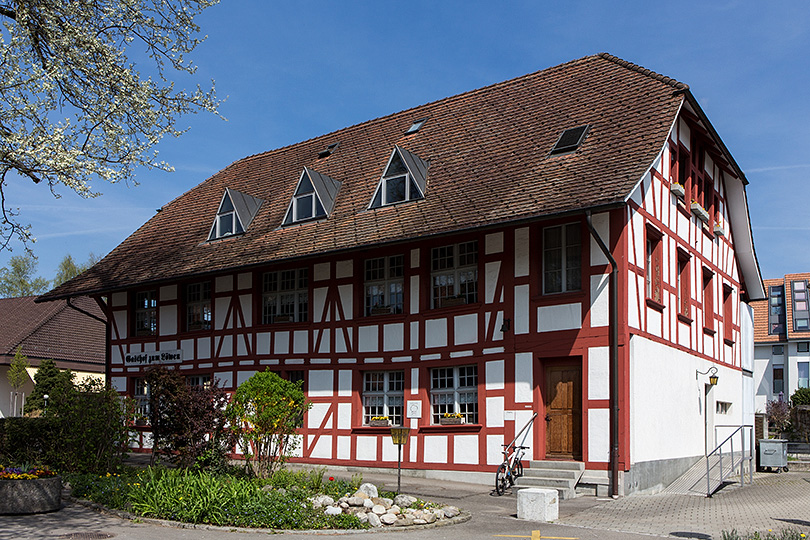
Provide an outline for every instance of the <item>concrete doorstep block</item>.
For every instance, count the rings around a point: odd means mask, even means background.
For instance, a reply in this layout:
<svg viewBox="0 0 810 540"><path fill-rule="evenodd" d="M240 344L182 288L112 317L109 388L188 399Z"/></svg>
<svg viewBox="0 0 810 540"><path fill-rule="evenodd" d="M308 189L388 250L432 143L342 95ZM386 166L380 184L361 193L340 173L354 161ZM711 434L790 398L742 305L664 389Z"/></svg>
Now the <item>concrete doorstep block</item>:
<svg viewBox="0 0 810 540"><path fill-rule="evenodd" d="M517 517L524 520L550 522L557 520L559 516L558 501L558 492L554 489L530 488L518 490L517 497Z"/></svg>

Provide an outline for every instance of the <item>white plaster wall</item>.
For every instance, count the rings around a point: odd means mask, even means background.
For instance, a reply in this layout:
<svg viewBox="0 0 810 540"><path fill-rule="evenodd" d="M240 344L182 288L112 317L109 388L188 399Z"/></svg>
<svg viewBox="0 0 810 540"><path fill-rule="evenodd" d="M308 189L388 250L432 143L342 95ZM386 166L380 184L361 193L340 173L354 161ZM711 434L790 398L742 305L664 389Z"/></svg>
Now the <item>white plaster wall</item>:
<svg viewBox="0 0 810 540"><path fill-rule="evenodd" d="M325 428L329 430L332 426L332 417L327 418L326 417L330 408L330 403L313 403L312 406L307 413L307 427L310 429L319 429L326 418Z"/></svg>
<svg viewBox="0 0 810 540"><path fill-rule="evenodd" d="M593 400L602 400L609 399L609 347L592 347L588 349L588 399Z"/></svg>
<svg viewBox="0 0 810 540"><path fill-rule="evenodd" d="M241 371L237 372L237 387L243 383L253 376L256 372L254 369L249 371ZM232 376L232 372L228 372Z"/></svg>
<svg viewBox="0 0 810 540"><path fill-rule="evenodd" d="M740 331L739 345L741 357L741 367L746 370L754 372L754 315L753 308L744 302L740 302L740 313L739 311Z"/></svg>
<svg viewBox="0 0 810 540"><path fill-rule="evenodd" d="M501 396L486 397L486 422L487 428L504 427L504 397Z"/></svg>
<svg viewBox="0 0 810 540"><path fill-rule="evenodd" d="M455 345L473 344L478 342L478 315L475 313L472 314L460 315L454 317L454 341Z"/></svg>
<svg viewBox="0 0 810 540"><path fill-rule="evenodd" d="M128 336L128 319L126 311L114 311L113 316L117 332L120 339L126 339Z"/></svg>
<svg viewBox="0 0 810 540"><path fill-rule="evenodd" d="M704 455L704 428L703 391L708 379L707 375L696 376L696 370L706 371L712 364L687 353L633 334L630 344L630 413L631 459L633 463L665 459ZM720 380L719 385L712 389L708 406L711 417L717 399L732 403L733 414L723 417L722 423L739 423L742 418L742 372L716 364Z"/></svg>
<svg viewBox="0 0 810 540"><path fill-rule="evenodd" d="M339 403L337 406L337 429L351 429L351 411L352 407L351 403Z"/></svg>
<svg viewBox="0 0 810 540"><path fill-rule="evenodd" d="M340 460L346 460L351 459L351 436L336 436L337 442L337 453L336 457Z"/></svg>
<svg viewBox="0 0 810 540"><path fill-rule="evenodd" d="M485 254L489 255L502 252L503 250L504 232L497 232L486 235L485 240Z"/></svg>
<svg viewBox="0 0 810 540"><path fill-rule="evenodd" d="M533 402L533 357L532 353L515 353L515 371L514 398L516 403L529 403Z"/></svg>
<svg viewBox="0 0 810 540"><path fill-rule="evenodd" d="M296 354L304 354L308 353L309 347L308 338L310 334L306 331L295 331L293 334L293 352Z"/></svg>
<svg viewBox="0 0 810 540"><path fill-rule="evenodd" d="M226 297L227 298L216 298L214 301L214 328L218 330L221 329L226 328L226 317L228 310L230 299ZM228 322L227 328L231 328L230 321Z"/></svg>
<svg viewBox="0 0 810 540"><path fill-rule="evenodd" d="M515 335L522 334L527 334L529 331L530 318L529 296L529 284L515 286L513 323L513 327Z"/></svg>
<svg viewBox="0 0 810 540"><path fill-rule="evenodd" d="M504 374L505 362L502 360L498 360L494 361L488 361L485 365L485 386L486 390L499 390L504 388Z"/></svg>
<svg viewBox="0 0 810 540"><path fill-rule="evenodd" d="M352 285L342 285L338 287L341 304L344 314L346 320L351 320L353 317L353 289ZM335 319L339 319L336 312Z"/></svg>
<svg viewBox="0 0 810 540"><path fill-rule="evenodd" d="M427 348L440 347L445 347L447 344L447 319L432 319L425 321L425 344Z"/></svg>
<svg viewBox="0 0 810 540"><path fill-rule="evenodd" d="M521 228L515 230L514 234L515 236L515 277L521 277L529 275L529 254L530 250L529 239L529 228Z"/></svg>
<svg viewBox="0 0 810 540"><path fill-rule="evenodd" d="M313 288L313 313L312 313L314 322L318 323L323 321L322 315L324 315L324 310L328 288L326 287ZM325 317L326 322L330 320L328 312Z"/></svg>
<svg viewBox="0 0 810 540"><path fill-rule="evenodd" d="M357 438L356 459L360 461L377 461L377 438L373 436L358 436Z"/></svg>
<svg viewBox="0 0 810 540"><path fill-rule="evenodd" d="M479 460L478 443L478 435L456 435L453 439L454 462L458 464L478 464Z"/></svg>
<svg viewBox="0 0 810 540"><path fill-rule="evenodd" d="M166 286L160 287L159 292L159 297L162 302L169 301L173 301L177 299L177 286L175 285Z"/></svg>
<svg viewBox="0 0 810 540"><path fill-rule="evenodd" d="M315 443L314 448L311 449L310 453L310 457L324 459L332 459L332 436L328 435L321 435ZM309 435L309 440L310 444L312 443L313 435Z"/></svg>
<svg viewBox="0 0 810 540"><path fill-rule="evenodd" d="M486 439L487 463L489 465L499 465L503 460L502 450L503 450L502 444L506 444L503 441L503 437L499 435L487 435Z"/></svg>
<svg viewBox="0 0 810 540"><path fill-rule="evenodd" d="M328 397L333 395L333 370L309 370L309 378L308 395L312 397Z"/></svg>
<svg viewBox="0 0 810 540"><path fill-rule="evenodd" d="M590 323L590 327L601 327L609 325L609 274L597 275L591 276L591 292Z"/></svg>
<svg viewBox="0 0 810 540"><path fill-rule="evenodd" d="M574 329L581 329L582 317L582 304L578 303L567 304L547 306L539 306L537 312L538 322L538 331L543 332Z"/></svg>
<svg viewBox="0 0 810 540"><path fill-rule="evenodd" d="M127 292L118 292L111 295L111 307L119 307L127 305Z"/></svg>
<svg viewBox="0 0 810 540"><path fill-rule="evenodd" d="M401 351L404 347L404 325L401 323L396 323L394 324L388 324L384 325L383 341L384 351L388 352L393 351Z"/></svg>
<svg viewBox="0 0 810 540"><path fill-rule="evenodd" d="M609 409L588 409L588 451L587 460L593 462L609 462L610 437L610 413Z"/></svg>
<svg viewBox="0 0 810 540"><path fill-rule="evenodd" d="M426 463L436 463L447 464L448 454L448 440L447 436L441 435L429 435L424 437L424 454Z"/></svg>
<svg viewBox="0 0 810 540"><path fill-rule="evenodd" d="M215 292L220 293L233 291L233 277L234 276L230 275L215 277Z"/></svg>
<svg viewBox="0 0 810 540"><path fill-rule="evenodd" d="M609 213L605 212L592 215L592 223L595 229L605 244L609 246L610 230ZM590 258L592 266L605 265L609 262L603 253L595 239L590 237Z"/></svg>

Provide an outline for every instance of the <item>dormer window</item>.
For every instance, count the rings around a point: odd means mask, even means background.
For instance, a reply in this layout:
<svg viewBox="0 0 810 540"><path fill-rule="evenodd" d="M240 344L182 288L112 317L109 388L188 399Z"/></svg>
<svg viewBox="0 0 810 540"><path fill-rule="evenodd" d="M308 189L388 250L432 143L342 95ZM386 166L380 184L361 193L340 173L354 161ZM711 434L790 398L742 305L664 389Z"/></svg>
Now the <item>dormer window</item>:
<svg viewBox="0 0 810 540"><path fill-rule="evenodd" d="M261 200L246 194L226 188L207 240L213 240L235 235L242 234L246 231L262 204Z"/></svg>
<svg viewBox="0 0 810 540"><path fill-rule="evenodd" d="M340 182L306 167L302 173L286 214L283 224L285 225L327 217L334 207L335 198L340 187Z"/></svg>
<svg viewBox="0 0 810 540"><path fill-rule="evenodd" d="M375 208L405 202L423 199L425 195L426 179L428 164L422 159L406 150L396 146L390 158L373 198L370 208Z"/></svg>
<svg viewBox="0 0 810 540"><path fill-rule="evenodd" d="M577 127L568 129L561 134L554 146L550 152L549 156L571 153L577 150L583 142L588 133L590 126L587 125Z"/></svg>

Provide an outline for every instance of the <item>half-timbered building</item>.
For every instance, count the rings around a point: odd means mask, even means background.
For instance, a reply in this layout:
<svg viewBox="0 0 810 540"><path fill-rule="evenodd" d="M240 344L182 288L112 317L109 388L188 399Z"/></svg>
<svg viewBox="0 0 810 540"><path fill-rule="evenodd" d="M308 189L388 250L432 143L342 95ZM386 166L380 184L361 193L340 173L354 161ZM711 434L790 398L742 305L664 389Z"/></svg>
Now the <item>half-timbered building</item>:
<svg viewBox="0 0 810 540"><path fill-rule="evenodd" d="M300 462L350 467L396 467L397 452L386 427L372 427L372 418L383 416L412 428L401 466L420 474L490 481L504 446L538 412L525 437L533 467L543 460L571 461L580 465L579 484L620 493L661 488L697 460L714 441L715 426L751 423L753 392L752 316L746 302L764 297L751 234L743 174L686 85L606 54L599 54L404 111L237 161L168 204L92 269L43 297L53 301L80 294L96 296L109 317L109 378L122 393L144 396L143 369L152 362L176 366L194 384L215 379L232 390L258 370L269 369L302 382L312 405L301 431ZM461 413L462 424L443 424L444 413ZM708 387L708 372L719 374L719 384Z"/></svg>

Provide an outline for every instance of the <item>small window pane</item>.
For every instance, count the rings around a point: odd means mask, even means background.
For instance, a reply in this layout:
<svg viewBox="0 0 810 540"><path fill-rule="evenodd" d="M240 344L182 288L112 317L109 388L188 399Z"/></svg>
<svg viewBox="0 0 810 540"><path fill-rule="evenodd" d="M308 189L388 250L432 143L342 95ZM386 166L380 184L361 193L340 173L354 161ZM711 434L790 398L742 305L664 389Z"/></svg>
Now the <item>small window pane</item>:
<svg viewBox="0 0 810 540"><path fill-rule="evenodd" d="M404 201L406 199L406 195L405 191L406 187L405 181L406 179L405 175L385 180L386 191L385 198L387 204Z"/></svg>
<svg viewBox="0 0 810 540"><path fill-rule="evenodd" d="M311 194L300 197L296 200L296 220L304 220L312 217L313 213L313 199L314 195Z"/></svg>

